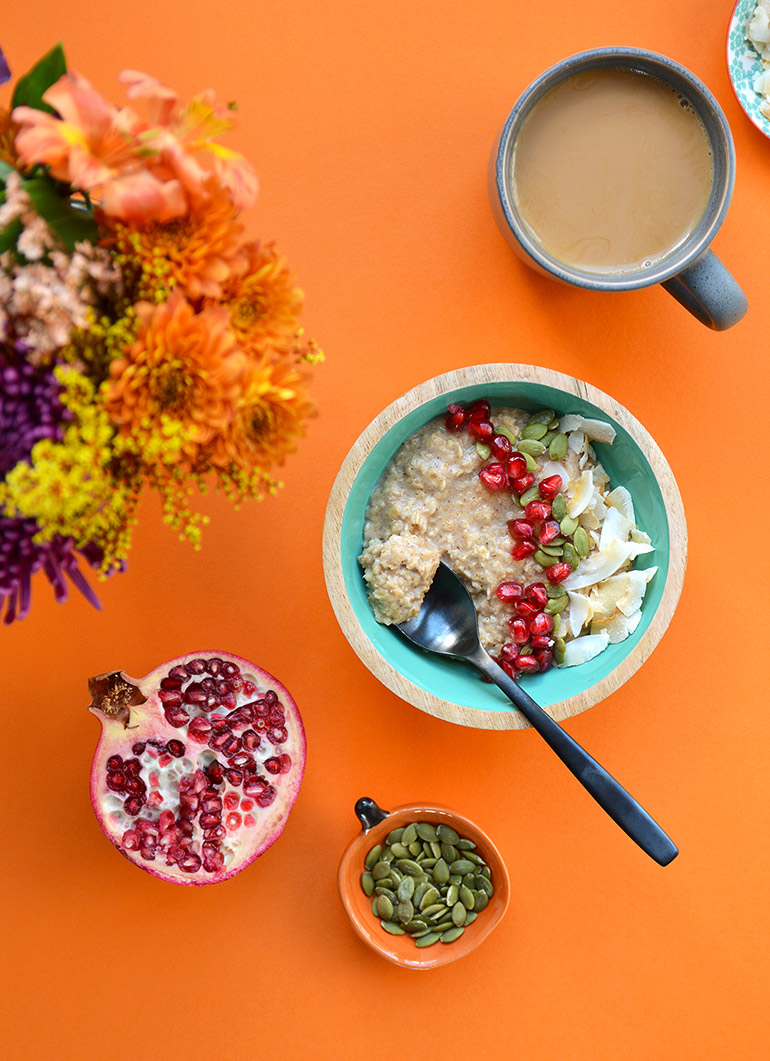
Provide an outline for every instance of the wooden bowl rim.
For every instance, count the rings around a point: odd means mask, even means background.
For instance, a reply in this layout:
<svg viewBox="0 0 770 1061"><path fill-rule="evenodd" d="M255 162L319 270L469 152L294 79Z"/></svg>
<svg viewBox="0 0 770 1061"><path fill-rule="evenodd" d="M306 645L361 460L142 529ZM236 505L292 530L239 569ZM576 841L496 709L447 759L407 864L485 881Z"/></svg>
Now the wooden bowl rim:
<svg viewBox="0 0 770 1061"><path fill-rule="evenodd" d="M360 830L347 846L340 861L337 878L340 897L355 933L377 953L396 965L413 970L437 968L460 959L478 947L497 926L506 914L510 901L510 876L503 857L486 832L472 820L448 807L432 803L396 805L375 827ZM460 834L474 840L491 869L495 892L487 907L459 940L447 945L438 944L424 949L416 948L410 937L389 935L380 927L359 884L365 850L377 843L392 830L410 820L423 820L435 823L442 822L453 826ZM360 856L361 866L354 865L354 860Z"/></svg>
<svg viewBox="0 0 770 1061"><path fill-rule="evenodd" d="M590 384L554 370L538 366L515 363L492 363L458 369L439 375L416 386L391 403L369 423L350 448L333 483L326 510L323 531L323 566L328 595L342 632L359 658L375 677L399 697L428 714L459 725L490 729L524 729L530 726L519 712L496 712L454 704L415 685L380 655L359 623L346 591L340 544L343 513L354 481L371 450L400 419L430 400L454 389L488 383L532 383L561 390L594 405L625 429L643 453L657 479L668 519L670 552L665 584L659 605L638 644L611 672L587 689L546 708L559 722L580 713L614 692L632 676L653 652L672 620L683 586L687 557L687 530L683 503L674 475L660 448L640 422L616 400Z"/></svg>

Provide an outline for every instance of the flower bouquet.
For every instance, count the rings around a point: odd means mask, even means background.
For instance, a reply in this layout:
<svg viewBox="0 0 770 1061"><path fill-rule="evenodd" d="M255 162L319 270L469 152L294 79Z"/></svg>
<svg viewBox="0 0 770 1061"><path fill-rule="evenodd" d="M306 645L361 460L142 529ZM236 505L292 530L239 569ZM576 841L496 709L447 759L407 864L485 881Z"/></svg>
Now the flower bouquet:
<svg viewBox="0 0 770 1061"><path fill-rule="evenodd" d="M255 200L258 182L247 160L218 141L233 125L233 110L205 92L186 103L156 79L130 70L121 75L128 103L120 109L110 104L79 74L67 71L63 50L58 45L15 85L9 109L0 108L0 609L7 624L28 614L32 574L44 571L59 601L67 597L67 579L98 607L84 568L105 577L124 568L143 488L160 493L165 522L198 548L205 518L193 508L194 494L212 484L237 503L278 489L270 470L294 450L313 408L307 394L307 368L323 357L299 326L303 295L272 244L246 240L239 214ZM11 77L0 51L0 84Z"/></svg>

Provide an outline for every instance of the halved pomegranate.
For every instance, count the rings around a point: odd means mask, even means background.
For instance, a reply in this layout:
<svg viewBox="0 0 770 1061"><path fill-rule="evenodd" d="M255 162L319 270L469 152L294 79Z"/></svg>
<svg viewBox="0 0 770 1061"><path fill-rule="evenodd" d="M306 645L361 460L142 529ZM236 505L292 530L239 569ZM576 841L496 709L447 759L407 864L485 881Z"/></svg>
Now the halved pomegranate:
<svg viewBox="0 0 770 1061"><path fill-rule="evenodd" d="M105 834L130 861L161 879L188 885L215 883L232 877L260 855L281 835L301 785L306 755L305 733L297 706L287 690L267 672L242 658L219 652L198 652L174 659L137 681L118 671L90 679L91 709L103 726L92 765L91 794L95 812Z"/></svg>

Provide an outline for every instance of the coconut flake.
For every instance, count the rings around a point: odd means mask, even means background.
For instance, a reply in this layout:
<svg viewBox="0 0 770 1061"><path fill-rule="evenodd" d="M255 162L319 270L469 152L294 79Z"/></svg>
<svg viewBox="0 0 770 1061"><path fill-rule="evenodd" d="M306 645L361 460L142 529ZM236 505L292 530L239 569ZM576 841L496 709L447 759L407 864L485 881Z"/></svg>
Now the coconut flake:
<svg viewBox="0 0 770 1061"><path fill-rule="evenodd" d="M627 542L633 526L632 522L616 508L612 507L607 509L601 532L599 548L603 550L607 549L612 541Z"/></svg>
<svg viewBox="0 0 770 1061"><path fill-rule="evenodd" d="M627 587L625 593L618 603L618 608L626 617L630 617L636 612L640 610L647 586L647 578L643 571L632 570L626 573Z"/></svg>
<svg viewBox="0 0 770 1061"><path fill-rule="evenodd" d="M601 550L596 554L582 561L578 570L569 575L567 579L562 583L566 590L576 590L591 586L615 574L629 560L629 551L632 547L630 543L621 543L615 539L606 550Z"/></svg>
<svg viewBox="0 0 770 1061"><path fill-rule="evenodd" d="M585 446L585 435L580 431L572 431L568 437L568 446L569 450L579 455L583 450Z"/></svg>
<svg viewBox="0 0 770 1061"><path fill-rule="evenodd" d="M570 487L567 508L568 515L573 518L577 517L590 507L593 500L594 492L593 476L591 469L586 469L576 483Z"/></svg>
<svg viewBox="0 0 770 1061"><path fill-rule="evenodd" d="M611 619L592 624L591 631L591 636L605 634L609 639L610 643L615 644L624 640L634 632L641 619L641 611L637 611L632 616L627 616L618 611Z"/></svg>
<svg viewBox="0 0 770 1061"><path fill-rule="evenodd" d="M566 490L570 481L569 474L561 463L553 461L547 461L543 466L540 474L541 480L554 475L560 476L562 483L562 491Z"/></svg>
<svg viewBox="0 0 770 1061"><path fill-rule="evenodd" d="M593 618L598 621L605 620L611 618L619 608L620 601L628 594L628 571L624 573L610 577L595 585L591 591L591 600L593 608Z"/></svg>
<svg viewBox="0 0 770 1061"><path fill-rule="evenodd" d="M579 665L592 659L605 649L610 642L609 634L603 630L595 634L591 633L567 642L563 661L559 666L566 667Z"/></svg>
<svg viewBox="0 0 770 1061"><path fill-rule="evenodd" d="M561 418L559 426L560 431L568 434L574 431L580 431L589 439L612 444L616 435L615 429L608 422L583 417L577 414L568 414Z"/></svg>
<svg viewBox="0 0 770 1061"><path fill-rule="evenodd" d="M588 597L582 594L568 591L569 601L569 610L568 619L570 632L574 639L578 637L586 623L591 619L593 612L593 607Z"/></svg>
<svg viewBox="0 0 770 1061"><path fill-rule="evenodd" d="M635 524L635 518L634 507L631 495L627 488L621 485L617 487L608 493L605 498L606 503L610 506L618 509L633 524Z"/></svg>

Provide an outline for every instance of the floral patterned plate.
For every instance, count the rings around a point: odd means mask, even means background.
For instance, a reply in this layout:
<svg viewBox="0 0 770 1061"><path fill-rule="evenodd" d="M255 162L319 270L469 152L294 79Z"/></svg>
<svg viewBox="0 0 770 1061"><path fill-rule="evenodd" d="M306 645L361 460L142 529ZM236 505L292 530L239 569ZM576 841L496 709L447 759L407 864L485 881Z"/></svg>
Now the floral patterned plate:
<svg viewBox="0 0 770 1061"><path fill-rule="evenodd" d="M766 136L770 137L770 120L760 112L759 107L762 98L753 88L754 79L761 69L759 56L746 38L746 29L756 5L756 0L738 0L732 15L727 35L727 60L730 79L737 98L741 106L754 125Z"/></svg>

